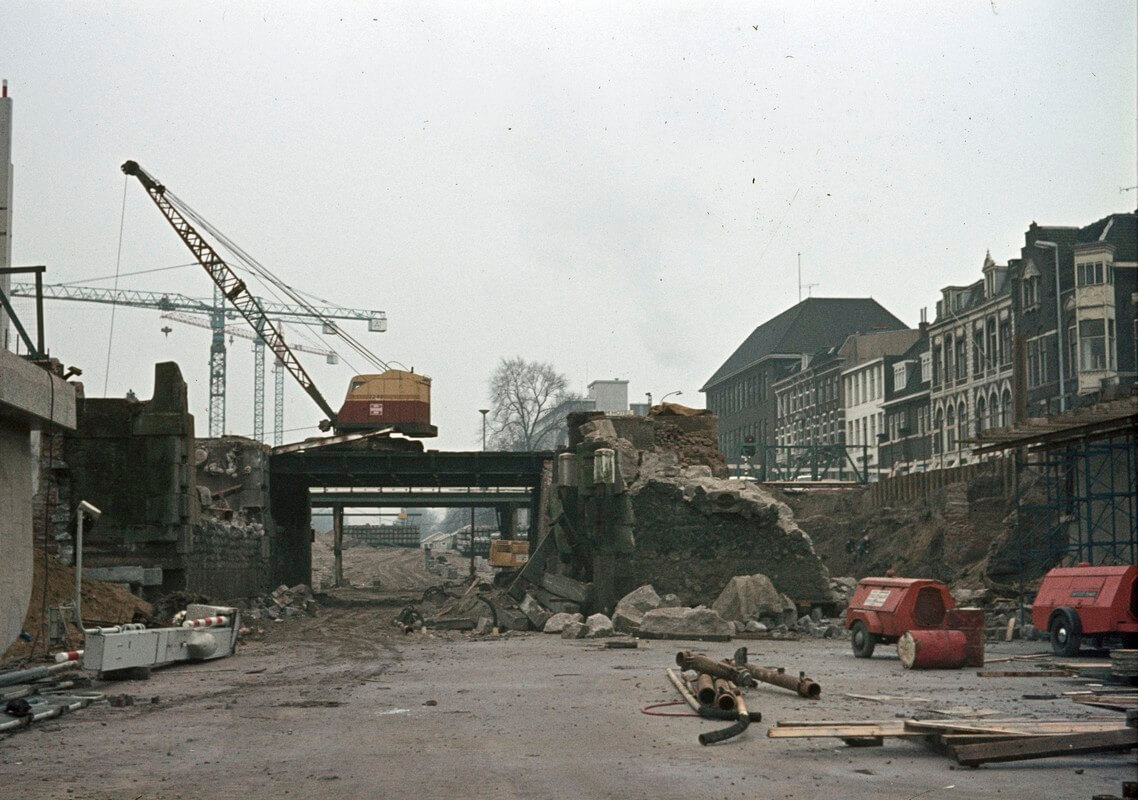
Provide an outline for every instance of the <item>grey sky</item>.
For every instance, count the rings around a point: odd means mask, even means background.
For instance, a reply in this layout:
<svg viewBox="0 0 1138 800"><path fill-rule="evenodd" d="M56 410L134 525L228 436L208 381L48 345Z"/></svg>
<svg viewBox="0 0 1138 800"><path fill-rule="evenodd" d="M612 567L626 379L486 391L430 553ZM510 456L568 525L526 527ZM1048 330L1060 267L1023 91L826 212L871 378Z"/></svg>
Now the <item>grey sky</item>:
<svg viewBox="0 0 1138 800"><path fill-rule="evenodd" d="M999 262L1016 255L1028 223L1079 225L1138 204L1136 154L1138 5L1132 3L954 3L549 3L443 4L5 3L0 11L0 70L15 101L13 262L46 264L50 283L113 275L123 190L122 161L132 157L288 282L334 302L387 311L388 334L357 332L382 358L398 360L434 377L434 415L443 449L474 446L488 376L500 356L550 360L582 390L587 379L627 377L632 401L682 388L685 400L702 406L698 388L755 325L797 301L796 252L816 296L873 296L911 325L944 285L975 281L987 247ZM150 395L153 362L177 359L189 383L200 434L206 430L208 332L180 325L165 339L157 312L118 309L108 393ZM53 355L83 368L89 394L101 394L110 320L108 306L50 303L47 332ZM134 181L127 193L122 272L187 262L188 253ZM230 350L228 429L251 433L252 361L248 343L239 339ZM209 295L208 279L199 268L122 279L122 286ZM304 359L332 405L339 407L351 370ZM285 427L316 422L318 409L291 383Z"/></svg>

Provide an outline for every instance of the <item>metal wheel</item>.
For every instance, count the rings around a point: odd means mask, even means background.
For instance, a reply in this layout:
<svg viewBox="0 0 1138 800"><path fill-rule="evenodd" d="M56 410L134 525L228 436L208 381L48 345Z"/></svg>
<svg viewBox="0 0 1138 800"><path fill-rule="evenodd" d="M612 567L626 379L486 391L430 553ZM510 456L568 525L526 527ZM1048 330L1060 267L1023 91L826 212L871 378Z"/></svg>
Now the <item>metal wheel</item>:
<svg viewBox="0 0 1138 800"><path fill-rule="evenodd" d="M854 655L859 658L871 658L878 640L877 636L869 632L863 621L858 620L854 622L851 628L851 643Z"/></svg>
<svg viewBox="0 0 1138 800"><path fill-rule="evenodd" d="M1077 655L1081 645L1081 627L1077 615L1070 609L1062 608L1056 610L1049 626L1049 633L1053 652L1058 655L1068 657Z"/></svg>

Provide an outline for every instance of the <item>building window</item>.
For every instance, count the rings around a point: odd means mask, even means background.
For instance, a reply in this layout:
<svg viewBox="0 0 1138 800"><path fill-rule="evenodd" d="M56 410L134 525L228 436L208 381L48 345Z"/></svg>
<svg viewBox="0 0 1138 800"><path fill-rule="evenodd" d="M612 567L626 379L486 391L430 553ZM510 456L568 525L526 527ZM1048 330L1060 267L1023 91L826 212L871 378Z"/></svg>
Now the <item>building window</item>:
<svg viewBox="0 0 1138 800"><path fill-rule="evenodd" d="M964 441L967 435L968 414L967 407L962 399L958 407L957 430L957 445L963 449Z"/></svg>
<svg viewBox="0 0 1138 800"><path fill-rule="evenodd" d="M985 399L982 397L977 398L976 413L976 431L978 435L983 432L985 424L987 420L987 415Z"/></svg>
<svg viewBox="0 0 1138 800"><path fill-rule="evenodd" d="M1106 319L1085 319L1078 322L1079 343L1079 370L1084 371L1104 370L1108 369L1106 325ZM1109 338L1113 339L1113 329Z"/></svg>
<svg viewBox="0 0 1138 800"><path fill-rule="evenodd" d="M956 380L964 380L967 375L967 351L965 338L961 336L957 336L955 344L954 356L955 364L955 376Z"/></svg>
<svg viewBox="0 0 1138 800"><path fill-rule="evenodd" d="M1023 304L1026 310L1039 305L1039 276L1033 275L1025 278L1023 282Z"/></svg>
<svg viewBox="0 0 1138 800"><path fill-rule="evenodd" d="M1076 264L1076 281L1078 286L1109 284L1113 283L1113 268L1109 265L1104 265L1103 261L1082 263Z"/></svg>
<svg viewBox="0 0 1138 800"><path fill-rule="evenodd" d="M1053 339L1053 334L1043 336L1030 340L1027 344L1028 383L1030 388L1035 388L1050 382L1051 378L1050 371L1050 354L1053 343L1049 340Z"/></svg>
<svg viewBox="0 0 1138 800"><path fill-rule="evenodd" d="M904 389L906 385L907 364L903 362L894 366L894 393Z"/></svg>
<svg viewBox="0 0 1138 800"><path fill-rule="evenodd" d="M946 407L945 424L945 434L944 449L946 453L955 450L956 444L956 420L955 405L951 403Z"/></svg>
<svg viewBox="0 0 1138 800"><path fill-rule="evenodd" d="M1011 320L1002 320L999 325L999 362L1001 366L1010 365L1012 358L1012 351Z"/></svg>
<svg viewBox="0 0 1138 800"><path fill-rule="evenodd" d="M920 354L921 374L921 382L927 383L931 381L932 365L932 361L930 353L927 351Z"/></svg>
<svg viewBox="0 0 1138 800"><path fill-rule="evenodd" d="M1005 388L1003 392L1001 406L1001 416L1000 418L1002 427L1010 427L1011 423L1011 414L1012 398L1010 389Z"/></svg>
<svg viewBox="0 0 1138 800"><path fill-rule="evenodd" d="M972 331L972 336L973 346L972 350L973 366L972 373L977 376L982 374L986 363L984 348L985 338L983 327L974 327Z"/></svg>

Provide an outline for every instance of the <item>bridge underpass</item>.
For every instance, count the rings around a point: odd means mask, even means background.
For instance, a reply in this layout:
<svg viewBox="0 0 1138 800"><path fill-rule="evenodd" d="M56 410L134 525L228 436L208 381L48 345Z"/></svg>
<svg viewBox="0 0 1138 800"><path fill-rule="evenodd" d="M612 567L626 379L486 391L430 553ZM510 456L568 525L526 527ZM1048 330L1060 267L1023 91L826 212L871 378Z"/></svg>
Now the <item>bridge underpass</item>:
<svg viewBox="0 0 1138 800"><path fill-rule="evenodd" d="M272 556L273 584L311 583L312 508L329 508L341 516L344 508L407 508L494 507L512 532L517 509L528 508L531 522L538 518L543 473L551 467L553 452L456 452L430 451L422 453L366 449L355 442L273 454L270 459L270 513L277 530ZM530 536L536 535L536 524L530 524Z"/></svg>

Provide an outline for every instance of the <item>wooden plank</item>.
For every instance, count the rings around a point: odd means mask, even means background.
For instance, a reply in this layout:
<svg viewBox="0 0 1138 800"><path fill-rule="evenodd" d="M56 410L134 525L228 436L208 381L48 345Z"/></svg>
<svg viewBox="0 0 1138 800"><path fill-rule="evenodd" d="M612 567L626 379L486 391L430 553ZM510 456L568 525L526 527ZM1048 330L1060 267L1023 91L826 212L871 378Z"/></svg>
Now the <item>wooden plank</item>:
<svg viewBox="0 0 1138 800"><path fill-rule="evenodd" d="M986 763L997 763L1022 760L1128 750L1138 746L1138 729L1125 728L1112 731L1053 735L1014 739L1003 742L963 745L955 748L956 759L961 765L974 766Z"/></svg>
<svg viewBox="0 0 1138 800"><path fill-rule="evenodd" d="M908 697L884 694L880 695L873 695L863 694L847 693L843 695L849 698L879 702L883 702L894 703L903 702L924 703L931 702L930 698L916 697Z"/></svg>
<svg viewBox="0 0 1138 800"><path fill-rule="evenodd" d="M1048 657L1053 657L1053 653L1035 653L1037 654L1018 655L985 659L987 664L1012 662L1015 661L1025 661Z"/></svg>
<svg viewBox="0 0 1138 800"><path fill-rule="evenodd" d="M869 727L886 725L901 724L900 720L893 718L894 719L872 720L858 720L852 721L836 720L780 720L774 723L777 727L814 727L837 726L855 726L857 725Z"/></svg>
<svg viewBox="0 0 1138 800"><path fill-rule="evenodd" d="M1021 735L1043 735L1110 731L1118 729L1121 724L1118 718L1101 720L1031 721L1008 722L986 721L979 723L960 723L937 720L906 720L905 725L908 730L926 732L986 734Z"/></svg>
<svg viewBox="0 0 1138 800"><path fill-rule="evenodd" d="M898 722L886 725L871 726L856 724L851 725L811 726L798 727L778 726L769 728L767 734L768 738L866 738L887 736L892 737L918 737L925 734L905 730L903 723Z"/></svg>
<svg viewBox="0 0 1138 800"><path fill-rule="evenodd" d="M1124 702L1112 701L1106 698L1094 699L1072 698L1074 701L1084 705L1122 712L1138 707L1138 700L1132 700Z"/></svg>
<svg viewBox="0 0 1138 800"><path fill-rule="evenodd" d="M1000 712L993 709L985 709L962 706L939 709L928 708L926 712L948 717L965 718L971 718L976 719L995 716Z"/></svg>
<svg viewBox="0 0 1138 800"><path fill-rule="evenodd" d="M983 670L977 671L977 676L986 678L999 677L1070 677L1072 670L1057 670L1037 670L1033 671L1023 670Z"/></svg>
<svg viewBox="0 0 1138 800"><path fill-rule="evenodd" d="M1014 629L1016 621L1014 617L1008 620L1006 629L1005 634L1005 641L1010 643L1013 639L1014 633Z"/></svg>

